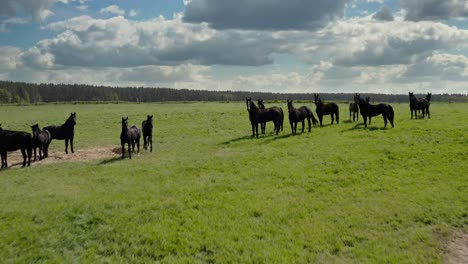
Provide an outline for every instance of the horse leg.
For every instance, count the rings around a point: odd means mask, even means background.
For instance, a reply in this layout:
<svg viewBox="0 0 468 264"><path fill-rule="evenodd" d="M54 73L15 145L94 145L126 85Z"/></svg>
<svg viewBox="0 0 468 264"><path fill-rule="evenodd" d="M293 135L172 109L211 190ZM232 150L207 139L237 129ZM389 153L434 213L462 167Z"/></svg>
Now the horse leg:
<svg viewBox="0 0 468 264"><path fill-rule="evenodd" d="M65 139L65 151L67 155L68 153L68 139Z"/></svg>
<svg viewBox="0 0 468 264"><path fill-rule="evenodd" d="M363 116L364 122L365 127L367 128L367 116Z"/></svg>
<svg viewBox="0 0 468 264"><path fill-rule="evenodd" d="M330 114L331 120L331 125L333 125L334 121L334 114L332 113Z"/></svg>
<svg viewBox="0 0 468 264"><path fill-rule="evenodd" d="M255 137L255 125L252 121L251 125L252 129L252 137Z"/></svg>
<svg viewBox="0 0 468 264"><path fill-rule="evenodd" d="M34 161L36 161L36 153L37 155L36 151L36 147L32 148L34 149Z"/></svg>
<svg viewBox="0 0 468 264"><path fill-rule="evenodd" d="M25 167L26 165L26 161L27 157L25 148L21 148L21 152L23 157L23 163L22 167Z"/></svg>
<svg viewBox="0 0 468 264"><path fill-rule="evenodd" d="M39 160L42 160L42 154L43 146L42 144L39 148Z"/></svg>
<svg viewBox="0 0 468 264"><path fill-rule="evenodd" d="M310 133L311 131L311 118L309 117L307 119L308 123L308 127Z"/></svg>
<svg viewBox="0 0 468 264"><path fill-rule="evenodd" d="M139 154L140 146L140 137L138 137L137 142L137 151Z"/></svg>
<svg viewBox="0 0 468 264"><path fill-rule="evenodd" d="M322 115L318 115L320 124L321 128L322 126L322 122L323 116Z"/></svg>
<svg viewBox="0 0 468 264"><path fill-rule="evenodd" d="M0 153L1 159L1 164L2 162L1 167L1 168L5 168L6 166L5 167L6 162L6 158L5 157L6 151L4 152L5 151L1 151Z"/></svg>
<svg viewBox="0 0 468 264"><path fill-rule="evenodd" d="M122 159L124 159L125 149L125 143L121 143L122 153Z"/></svg>
<svg viewBox="0 0 468 264"><path fill-rule="evenodd" d="M70 139L70 144L71 152L74 153L73 143L74 139L72 136Z"/></svg>
<svg viewBox="0 0 468 264"><path fill-rule="evenodd" d="M386 129L387 123L387 116L385 115L383 115L384 122L384 126Z"/></svg>
<svg viewBox="0 0 468 264"><path fill-rule="evenodd" d="M339 110L335 113L336 119L336 124L339 124Z"/></svg>
<svg viewBox="0 0 468 264"><path fill-rule="evenodd" d="M131 159L131 141L129 141L128 144L128 149L129 159Z"/></svg>
<svg viewBox="0 0 468 264"><path fill-rule="evenodd" d="M148 143L150 147L150 152L152 152L152 137L151 134L148 138Z"/></svg>
<svg viewBox="0 0 468 264"><path fill-rule="evenodd" d="M426 112L427 114L429 120L430 118L430 114L429 107L426 108Z"/></svg>

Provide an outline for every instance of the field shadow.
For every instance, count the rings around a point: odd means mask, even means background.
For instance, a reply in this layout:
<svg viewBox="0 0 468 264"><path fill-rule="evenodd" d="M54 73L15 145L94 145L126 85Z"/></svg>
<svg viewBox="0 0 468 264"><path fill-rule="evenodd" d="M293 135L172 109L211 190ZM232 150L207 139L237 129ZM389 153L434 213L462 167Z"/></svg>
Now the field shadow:
<svg viewBox="0 0 468 264"><path fill-rule="evenodd" d="M122 158L120 157L111 157L113 158L106 159L99 162L98 165L104 165L116 162L120 160L122 160Z"/></svg>
<svg viewBox="0 0 468 264"><path fill-rule="evenodd" d="M347 132L357 130L368 130L372 131L379 130L386 130L389 128L381 127L369 127L368 125L367 129L364 125L364 123L358 123L352 127L348 129L342 130L342 132Z"/></svg>
<svg viewBox="0 0 468 264"><path fill-rule="evenodd" d="M241 141L248 140L254 140L258 138L254 137L253 137L250 135L246 136L244 136L236 138L219 143L221 145L229 145L229 144ZM274 137L276 135L272 132L264 135L259 135L258 139Z"/></svg>

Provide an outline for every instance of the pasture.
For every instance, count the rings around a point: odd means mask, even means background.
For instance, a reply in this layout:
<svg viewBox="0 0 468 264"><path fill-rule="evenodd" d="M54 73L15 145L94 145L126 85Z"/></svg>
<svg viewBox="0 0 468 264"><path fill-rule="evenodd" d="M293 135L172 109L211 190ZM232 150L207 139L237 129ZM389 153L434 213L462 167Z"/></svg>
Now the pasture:
<svg viewBox="0 0 468 264"><path fill-rule="evenodd" d="M0 170L0 259L1 263L34 262L68 263L73 262L139 262L186 263L289 263L293 262L346 263L399 263L444 262L447 242L454 232L467 232L468 225L468 104L431 103L431 119L410 120L409 103L392 104L395 111L395 128L383 129L382 116L374 117L368 128L364 128L362 117L355 123L349 122L348 104L340 104L340 124L330 125L330 116L324 116L323 127L314 125L311 132L300 133L301 123L297 135L291 136L286 102L274 103L285 110L284 130L275 137L272 122L267 123L266 135L253 139L245 102L229 103L97 104L70 104L18 106L0 106L0 122L3 128L30 132L30 125L62 124L72 111L77 113L74 146L76 152L97 147L120 148L121 117L129 116L129 125L136 124L139 128L148 115L154 115L153 153L144 152L122 160L120 156L77 162L66 162L16 169ZM49 149L64 152L64 141L53 140ZM316 116L314 102L295 102L295 106L308 105Z"/></svg>

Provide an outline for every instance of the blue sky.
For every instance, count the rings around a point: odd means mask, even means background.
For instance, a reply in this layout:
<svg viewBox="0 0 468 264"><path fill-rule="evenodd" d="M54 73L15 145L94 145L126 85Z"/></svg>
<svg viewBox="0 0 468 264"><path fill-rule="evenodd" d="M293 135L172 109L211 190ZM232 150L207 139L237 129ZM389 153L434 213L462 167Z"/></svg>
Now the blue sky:
<svg viewBox="0 0 468 264"><path fill-rule="evenodd" d="M405 93L412 91L419 93L468 93L468 3L464 0L441 1L437 0L331 0L327 1L295 0L288 1L278 0L262 1L240 0L141 0L137 1L77 0L1 0L0 5L0 79L27 82L80 83L98 85L160 87L218 90L234 90L280 92L346 92Z"/></svg>

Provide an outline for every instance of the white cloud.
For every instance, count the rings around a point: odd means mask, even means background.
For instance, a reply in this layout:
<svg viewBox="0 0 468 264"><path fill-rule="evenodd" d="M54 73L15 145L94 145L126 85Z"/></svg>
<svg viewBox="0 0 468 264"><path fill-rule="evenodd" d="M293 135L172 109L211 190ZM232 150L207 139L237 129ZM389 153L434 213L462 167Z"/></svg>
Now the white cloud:
<svg viewBox="0 0 468 264"><path fill-rule="evenodd" d="M405 10L406 14L406 19L414 21L429 20L442 20L446 19L455 18L468 17L468 2L465 0L400 0L400 6Z"/></svg>
<svg viewBox="0 0 468 264"><path fill-rule="evenodd" d="M138 15L139 13L139 11L134 9L131 9L129 13L130 17L134 17Z"/></svg>
<svg viewBox="0 0 468 264"><path fill-rule="evenodd" d="M18 56L21 54L21 50L18 48L10 46L0 46L0 70L3 71L15 70L16 69L19 62Z"/></svg>
<svg viewBox="0 0 468 264"><path fill-rule="evenodd" d="M99 13L104 14L112 14L121 16L125 15L125 10L122 9L116 5L111 5L101 9L99 12Z"/></svg>

